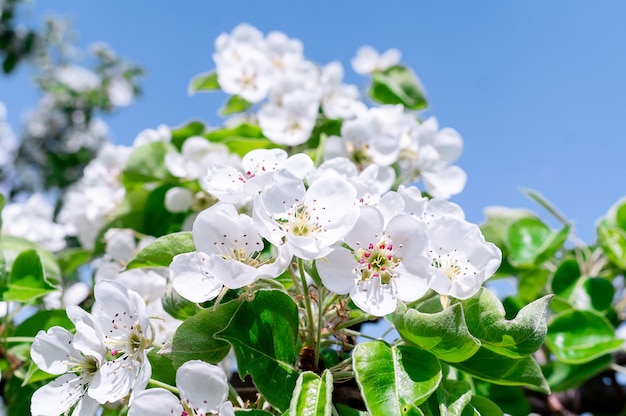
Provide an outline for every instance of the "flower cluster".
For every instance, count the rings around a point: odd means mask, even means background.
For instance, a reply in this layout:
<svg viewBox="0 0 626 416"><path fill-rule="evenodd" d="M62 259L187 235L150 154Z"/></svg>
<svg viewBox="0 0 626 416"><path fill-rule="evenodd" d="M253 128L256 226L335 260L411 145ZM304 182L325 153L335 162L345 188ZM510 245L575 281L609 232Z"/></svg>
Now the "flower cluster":
<svg viewBox="0 0 626 416"><path fill-rule="evenodd" d="M400 53L392 49L380 55L370 47L361 48L351 64L357 73L382 77L392 84L397 73L412 87L405 94L393 95L401 85L379 87L392 98L370 95L377 104L367 104L356 86L343 84L343 67L336 61L320 68L304 57L302 43L276 31L265 35L250 25L242 25L216 39L215 71L192 80L191 90L220 89L231 95L229 112L247 112L244 117L232 119L226 127L209 130L195 121L177 130L164 126L140 132L131 147L104 145L84 170L84 176L66 190L56 220L50 210L40 205L26 219L46 225L30 235L9 206L4 215L7 230L58 251L74 237L90 258L94 299L89 312L71 304L66 311L76 331L54 326L37 334L31 349L32 360L41 370L60 377L40 387L33 395L31 409L33 415L97 414L99 407L127 409L128 415L234 415L234 406L248 407L242 400L230 398L226 373L216 366L233 346L240 368L247 370L241 351L258 341L256 332L266 321L251 324L248 344L227 333L231 313L240 314L261 290L286 296L296 322L295 344L314 349L313 369L317 371L322 345L345 345L352 315L359 323L393 313L401 303L415 303L427 295L438 296L443 307L475 295L498 268L503 255L495 245L486 242L478 226L465 220L462 209L447 199L463 190L466 172L454 165L462 150L462 138L453 128L440 129L434 116L423 120L417 111L424 101L418 79L399 63ZM101 86L101 79L76 67L63 67L54 74L68 94L80 95ZM110 101L124 106L130 94L123 80L110 79L107 86ZM190 326L204 332L187 341ZM161 366L157 380L151 380L153 367ZM43 284L38 297L54 291ZM271 358L287 370L291 363ZM287 405L271 403L283 413ZM216 333L204 334L207 324ZM161 363L171 359L175 368Z"/></svg>

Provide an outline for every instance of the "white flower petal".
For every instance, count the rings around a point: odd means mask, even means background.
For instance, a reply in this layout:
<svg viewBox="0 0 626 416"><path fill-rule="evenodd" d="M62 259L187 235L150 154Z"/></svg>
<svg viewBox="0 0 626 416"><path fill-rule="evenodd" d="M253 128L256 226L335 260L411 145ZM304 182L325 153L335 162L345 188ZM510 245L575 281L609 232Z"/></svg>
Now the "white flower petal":
<svg viewBox="0 0 626 416"><path fill-rule="evenodd" d="M199 303L207 301L216 297L221 290L223 285L221 281L209 273L206 264L207 254L199 252L185 253L175 256L170 266L170 276L175 290L183 297L193 302Z"/></svg>
<svg viewBox="0 0 626 416"><path fill-rule="evenodd" d="M65 374L38 389L33 395L31 399L31 414L34 416L57 416L65 413L76 403L83 397L84 393L83 387L84 381L79 377L74 374Z"/></svg>
<svg viewBox="0 0 626 416"><path fill-rule="evenodd" d="M198 360L189 360L177 370L176 377L176 383L184 402L188 404L190 408L199 409L199 412L203 414L209 412L215 413L225 401L228 394L228 388L226 376L222 369L217 366Z"/></svg>
<svg viewBox="0 0 626 416"><path fill-rule="evenodd" d="M147 390L142 391L136 395L128 411L128 416L163 416L182 415L184 409L179 400L174 394L162 388L152 388Z"/></svg>
<svg viewBox="0 0 626 416"><path fill-rule="evenodd" d="M49 328L47 332L41 330L36 336L31 348L31 357L37 366L41 369L51 374L61 374L67 372L68 368L68 359L73 356L80 359L80 355L72 345L74 335L64 328L56 326Z"/></svg>

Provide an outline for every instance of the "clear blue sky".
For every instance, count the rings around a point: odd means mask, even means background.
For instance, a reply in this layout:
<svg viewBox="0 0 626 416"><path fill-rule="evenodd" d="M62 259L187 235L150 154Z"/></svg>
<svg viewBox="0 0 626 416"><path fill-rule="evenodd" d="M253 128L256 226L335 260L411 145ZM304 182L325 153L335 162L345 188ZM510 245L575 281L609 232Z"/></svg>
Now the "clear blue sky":
<svg viewBox="0 0 626 416"><path fill-rule="evenodd" d="M464 138L465 150L458 164L468 172L468 183L463 193L453 199L464 208L470 221L481 222L485 205L539 208L521 194L520 188L533 188L548 197L570 218L575 220L578 233L588 242L594 240L594 223L617 199L626 194L626 23L626 2L616 1L400 1L383 3L379 1L241 1L237 2L133 0L84 1L38 0L31 7L33 20L47 12L73 17L83 47L95 41L106 41L120 54L146 67L143 96L132 106L107 119L117 143L129 144L140 130L165 123L174 127L194 118L218 124L217 111L225 98L224 94L187 96L187 83L194 74L212 69L213 40L239 23L249 22L263 31L278 30L303 41L306 56L321 65L339 59L346 67L347 81L365 87L365 80L353 73L348 63L358 47L367 43L381 50L395 46L403 52L402 62L412 67L424 83L431 106L427 114L437 115L440 125L457 129ZM22 112L35 105L37 97L29 82L29 74L23 69L10 78L0 77L0 100L6 104L15 130Z"/></svg>

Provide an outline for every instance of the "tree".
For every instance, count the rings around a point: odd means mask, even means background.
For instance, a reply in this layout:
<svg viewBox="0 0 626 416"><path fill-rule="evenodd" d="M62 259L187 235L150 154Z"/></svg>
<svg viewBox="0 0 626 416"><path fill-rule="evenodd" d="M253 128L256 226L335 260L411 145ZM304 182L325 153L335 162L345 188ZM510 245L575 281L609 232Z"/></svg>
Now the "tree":
<svg viewBox="0 0 626 416"><path fill-rule="evenodd" d="M554 232L533 212L493 208L481 228L465 220L462 208L447 199L464 188L466 173L455 164L463 144L457 130L439 127L436 119L420 117L428 101L414 72L400 62L399 51L378 52L366 46L358 51L352 67L370 80L364 99L357 88L343 83L343 67L335 62L319 68L303 56L301 42L277 31L266 35L249 25L241 25L216 40L215 69L191 79L190 93L223 91L228 97L221 113L228 118L222 127L210 129L200 120L175 128L146 129L127 147L104 143L83 170L65 183L42 182L42 187L62 189L58 210L49 209L36 193L26 202L12 202L3 207L0 274L2 300L8 302L3 337L3 394L10 414L56 415L65 413L118 415L171 414L409 415L566 413L570 411L621 412L624 406L620 396L611 409L604 403L569 402L571 391L583 395L595 376L619 369L623 341L614 330L622 322L620 302L626 227L624 201L618 202L598 226L598 242L590 247L575 241L570 224L542 195L527 193L564 224ZM48 88L71 101L64 113L71 121L83 102L101 110L109 108L115 74L106 79L70 66L51 66ZM515 293L497 295L483 284L496 280L492 288L501 293L505 277L516 283ZM362 324L373 321L396 335L372 336ZM23 321L14 319L27 305L35 310ZM57 134L50 143L68 143Z"/></svg>

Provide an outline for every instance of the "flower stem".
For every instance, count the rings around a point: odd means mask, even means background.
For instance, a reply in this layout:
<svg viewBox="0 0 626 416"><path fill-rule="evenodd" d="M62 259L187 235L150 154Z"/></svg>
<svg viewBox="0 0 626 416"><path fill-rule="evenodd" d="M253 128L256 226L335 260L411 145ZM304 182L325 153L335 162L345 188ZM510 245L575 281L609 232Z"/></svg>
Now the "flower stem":
<svg viewBox="0 0 626 416"><path fill-rule="evenodd" d="M315 330L315 324L312 310L311 305L311 301L310 297L307 283L302 259L298 258L298 266L302 285L305 305L306 305L309 330L307 332L307 342L313 343L313 334ZM315 345L316 355L317 353L318 347L319 346Z"/></svg>
<svg viewBox="0 0 626 416"><path fill-rule="evenodd" d="M165 389L173 393L178 394L179 394L179 390L177 388L170 385L166 383L153 379L149 379L149 384L155 387L160 387Z"/></svg>
<svg viewBox="0 0 626 416"><path fill-rule="evenodd" d="M232 403L236 403L238 406L243 408L245 404L244 404L243 400L237 391L232 385L229 381L228 385L229 391L228 395L229 399Z"/></svg>
<svg viewBox="0 0 626 416"><path fill-rule="evenodd" d="M323 304L323 300L325 296L325 287L318 287L318 317L316 337L315 358L315 368L319 368L319 361L321 349L321 336L323 323L324 311Z"/></svg>
<svg viewBox="0 0 626 416"><path fill-rule="evenodd" d="M6 337L5 340L6 343L19 343L26 342L30 343L34 342L35 338L36 337L28 337L22 336L24 337Z"/></svg>

